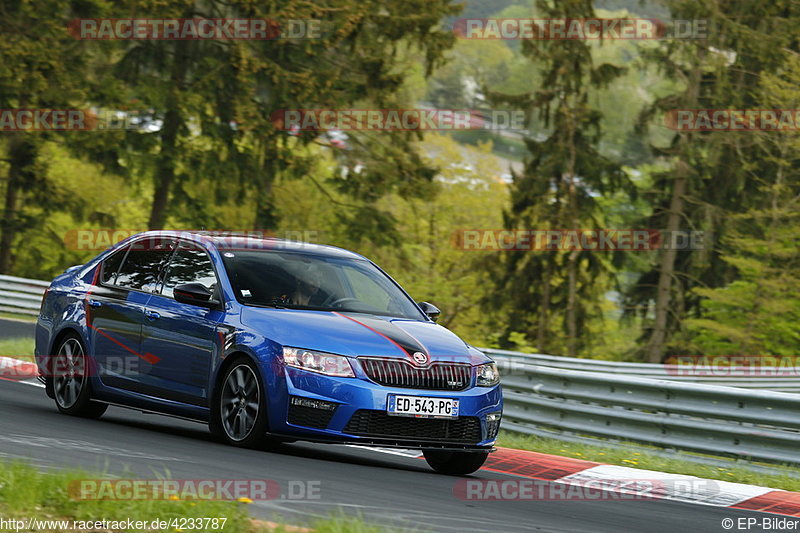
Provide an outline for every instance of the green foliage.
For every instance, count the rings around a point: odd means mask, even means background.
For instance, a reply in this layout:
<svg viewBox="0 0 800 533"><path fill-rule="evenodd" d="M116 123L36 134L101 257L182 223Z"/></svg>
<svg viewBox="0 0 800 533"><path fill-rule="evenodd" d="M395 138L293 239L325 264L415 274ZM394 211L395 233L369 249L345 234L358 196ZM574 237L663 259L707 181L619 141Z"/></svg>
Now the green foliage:
<svg viewBox="0 0 800 533"><path fill-rule="evenodd" d="M401 2L330 0L322 2L176 1L24 0L4 4L0 30L0 110L24 107L114 109L145 113L161 127L98 132L11 133L0 136L0 272L46 280L97 253L69 246L70 231L105 228L140 230L155 227L227 230L274 230L278 236L342 245L375 259L414 294L443 308L442 322L474 344L613 359L659 359L672 353L797 353L797 204L797 132L677 132L664 126L663 113L675 108L800 109L797 10L791 1L736 0L722 12L714 1L670 0L664 3L503 0L459 4L445 0ZM443 135L414 132L347 132L347 148L337 147L318 131L290 135L275 126L271 112L282 109L339 108L406 108L432 104L443 108L488 107L527 111L527 132L458 131ZM322 39L258 41L83 41L68 35L66 21L78 17L128 17L132 11L154 17L199 16L322 19L329 30ZM455 17L650 17L709 20L708 39L647 41L516 41L455 39L448 28ZM464 252L453 245L453 234L463 229L666 228L673 222L677 229L708 232L706 250L675 252Z"/></svg>
<svg viewBox="0 0 800 533"><path fill-rule="evenodd" d="M495 101L520 107L528 113L539 138L525 139L529 154L523 173L514 175L511 207L505 215L505 226L509 229L555 230L605 227L596 196L615 192L628 186L627 176L617 164L599 153L598 147L601 136L601 114L589 105L589 92L605 87L625 72L624 68L610 63L594 63L591 45L578 41L532 41L523 41L521 53L530 59L540 73L539 85L531 92L523 95L491 94ZM600 307L604 293L613 287L613 269L608 256L590 251L517 251L509 253L500 266L496 293L486 304L503 310L498 319L507 335L514 331L524 331L540 351L573 355L589 350L592 345L587 334L590 317L603 315ZM595 16L590 3L578 0L573 2L541 3L536 7L547 18L590 18Z"/></svg>
<svg viewBox="0 0 800 533"><path fill-rule="evenodd" d="M800 135L796 132L761 132L756 139L757 146L774 169L772 174L757 173L752 179L758 186L754 192L763 202L745 212L731 216L721 259L737 273L735 280L719 288L697 288L694 292L703 298L701 317L687 320L691 345L697 353L721 355L734 354L759 355L796 355L800 344L800 331L797 326L800 321L800 249L797 242L800 231L800 176L797 153L800 146ZM760 79L761 94L766 108L795 109L800 103L800 58L791 55L783 69L775 73L767 73Z"/></svg>

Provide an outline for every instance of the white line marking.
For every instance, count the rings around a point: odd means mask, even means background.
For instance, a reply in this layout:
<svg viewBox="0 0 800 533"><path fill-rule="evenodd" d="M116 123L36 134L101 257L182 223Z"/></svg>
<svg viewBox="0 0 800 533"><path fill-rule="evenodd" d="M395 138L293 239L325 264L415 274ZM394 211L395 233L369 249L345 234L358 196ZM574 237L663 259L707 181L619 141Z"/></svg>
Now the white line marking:
<svg viewBox="0 0 800 533"><path fill-rule="evenodd" d="M417 458L422 457L423 454L417 450L404 449L400 448L396 449L367 446L353 445L348 444L344 446L353 448L366 449L380 453L406 457L409 458Z"/></svg>
<svg viewBox="0 0 800 533"><path fill-rule="evenodd" d="M38 388L45 388L45 385L37 381L13 381L16 383L24 384L34 386Z"/></svg>
<svg viewBox="0 0 800 533"><path fill-rule="evenodd" d="M572 485L586 486L596 489L602 489L620 493L647 496L657 499L664 499L713 506L728 507L775 490L770 488L701 478L695 476L683 475L611 465L599 465L558 479L554 482Z"/></svg>

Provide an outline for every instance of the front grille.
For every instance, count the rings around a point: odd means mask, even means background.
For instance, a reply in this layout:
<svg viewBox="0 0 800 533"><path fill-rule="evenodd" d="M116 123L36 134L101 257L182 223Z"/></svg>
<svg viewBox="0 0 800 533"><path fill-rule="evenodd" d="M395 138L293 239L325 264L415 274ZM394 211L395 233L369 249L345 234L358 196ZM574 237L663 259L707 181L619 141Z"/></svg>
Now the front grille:
<svg viewBox="0 0 800 533"><path fill-rule="evenodd" d="M384 386L431 390L459 391L466 389L471 383L471 368L468 364L448 363L433 363L429 368L417 368L407 361L399 359L394 360L373 358L359 358L363 369L371 380Z"/></svg>
<svg viewBox="0 0 800 533"><path fill-rule="evenodd" d="M327 428L329 423L336 410L327 410L299 405L289 405L288 422L291 424L308 427L323 429Z"/></svg>
<svg viewBox="0 0 800 533"><path fill-rule="evenodd" d="M480 420L475 417L461 417L453 419L431 419L391 416L382 411L366 410L357 410L343 431L348 434L370 437L429 440L434 440L442 442L454 442L475 444L481 441L481 431Z"/></svg>

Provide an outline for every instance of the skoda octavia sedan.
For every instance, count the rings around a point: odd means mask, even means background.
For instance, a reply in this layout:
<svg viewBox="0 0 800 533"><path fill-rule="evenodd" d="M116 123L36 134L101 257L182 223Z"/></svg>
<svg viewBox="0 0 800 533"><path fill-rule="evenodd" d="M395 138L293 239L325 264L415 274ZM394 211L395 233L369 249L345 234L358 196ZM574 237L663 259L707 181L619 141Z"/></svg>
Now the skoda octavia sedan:
<svg viewBox="0 0 800 533"><path fill-rule="evenodd" d="M502 415L502 396L497 367L488 357L436 323L439 312L431 303L416 303L393 279L365 257L339 248L278 240L179 232L147 232L129 238L85 264L70 268L52 282L44 297L36 330L36 355L45 389L63 414L97 418L113 405L205 422L216 436L235 446L254 447L298 440L420 449L433 470L456 476L479 470L493 448Z"/></svg>

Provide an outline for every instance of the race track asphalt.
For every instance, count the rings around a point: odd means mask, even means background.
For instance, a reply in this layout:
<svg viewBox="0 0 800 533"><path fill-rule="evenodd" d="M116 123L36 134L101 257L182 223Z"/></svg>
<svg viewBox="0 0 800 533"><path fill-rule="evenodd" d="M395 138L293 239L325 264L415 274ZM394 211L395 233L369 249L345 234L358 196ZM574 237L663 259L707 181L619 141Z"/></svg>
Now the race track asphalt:
<svg viewBox="0 0 800 533"><path fill-rule="evenodd" d="M0 339L30 337L34 337L35 323L30 321L11 319L0 319Z"/></svg>
<svg viewBox="0 0 800 533"><path fill-rule="evenodd" d="M454 495L454 486L461 478L435 475L422 459L355 447L296 443L285 445L276 451L243 450L215 442L204 425L112 407L101 420L86 420L60 415L42 388L31 384L0 380L0 460L26 459L44 470L63 467L81 467L100 471L112 476L151 479L168 472L173 479L274 479L281 488L282 496L271 501L257 501L248 507L254 517L303 524L338 511L360 515L373 522L425 531L458 532L506 532L551 531L584 533L591 532L722 532L722 518L754 517L760 519L764 514L671 501L464 501ZM0 320L0 338L32 334L32 327ZM305 486L306 481L319 488L318 498L288 498L289 486ZM514 479L510 475L480 470L472 479Z"/></svg>

